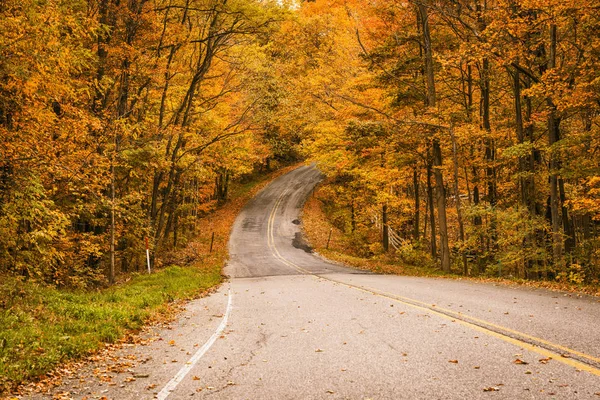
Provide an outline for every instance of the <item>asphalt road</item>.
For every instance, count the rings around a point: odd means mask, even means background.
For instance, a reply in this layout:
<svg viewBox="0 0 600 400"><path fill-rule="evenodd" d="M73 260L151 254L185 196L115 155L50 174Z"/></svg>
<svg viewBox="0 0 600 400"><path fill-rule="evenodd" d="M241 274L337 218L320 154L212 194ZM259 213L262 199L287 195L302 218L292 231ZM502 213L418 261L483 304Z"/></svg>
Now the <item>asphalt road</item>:
<svg viewBox="0 0 600 400"><path fill-rule="evenodd" d="M453 280L374 275L335 265L313 255L302 237L299 215L304 200L321 177L312 167L302 167L274 181L249 203L235 223L230 242L231 260L225 272L232 278L213 295L190 303L179 320L165 327L155 327L147 335L149 342L125 347L106 360L81 368L56 391L69 398L150 399L548 399L600 399L600 304L597 298L526 288Z"/></svg>

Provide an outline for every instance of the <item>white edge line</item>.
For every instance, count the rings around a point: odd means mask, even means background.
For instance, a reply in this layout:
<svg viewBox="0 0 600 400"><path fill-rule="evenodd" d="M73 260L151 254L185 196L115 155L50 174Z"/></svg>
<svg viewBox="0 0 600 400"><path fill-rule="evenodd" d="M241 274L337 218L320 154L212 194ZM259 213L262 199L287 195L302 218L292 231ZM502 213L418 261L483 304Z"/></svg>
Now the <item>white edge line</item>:
<svg viewBox="0 0 600 400"><path fill-rule="evenodd" d="M227 324L228 318L230 314L232 306L232 295L231 288L228 289L228 302L225 314L220 324L214 334L209 339L189 360L165 386L157 395L155 398L159 400L165 400L175 389L178 385L185 377L216 341L224 330Z"/></svg>

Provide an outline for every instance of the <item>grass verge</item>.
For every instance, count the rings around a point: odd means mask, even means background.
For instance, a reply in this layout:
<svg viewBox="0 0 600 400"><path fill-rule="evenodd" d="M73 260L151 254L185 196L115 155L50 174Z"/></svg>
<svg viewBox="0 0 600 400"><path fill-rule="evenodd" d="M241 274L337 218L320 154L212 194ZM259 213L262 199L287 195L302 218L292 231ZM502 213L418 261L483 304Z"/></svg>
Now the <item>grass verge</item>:
<svg viewBox="0 0 600 400"><path fill-rule="evenodd" d="M124 336L126 332L139 329L145 323L154 317L168 312L168 304L176 300L192 298L221 281L220 268L185 268L172 266L152 274L136 276L127 283L104 290L89 292L70 292L19 280L12 277L4 277L0 290L3 301L0 314L0 386L7 390L12 388L15 384L44 375L53 369L61 362L78 358L102 347L104 343L114 343Z"/></svg>
<svg viewBox="0 0 600 400"><path fill-rule="evenodd" d="M124 282L109 288L90 291L75 291L63 290L20 279L13 276L0 276L0 397L22 383L41 379L65 362L77 360L105 347L105 343L117 343L130 333L153 321L162 320L172 316L175 310L174 302L195 298L221 283L223 279L221 272L228 255L227 246L230 231L236 217L246 202L273 179L296 167L292 166L231 187L230 201L200 221L198 225L199 236L173 256L187 261L158 270L150 275L144 274L132 275ZM213 232L215 239L212 253L209 248Z"/></svg>
<svg viewBox="0 0 600 400"><path fill-rule="evenodd" d="M488 282L507 285L519 285L573 293L600 296L600 287L593 285L575 284L566 282L550 281L539 281L520 279L499 278L480 276L466 276L452 273L447 275L439 269L429 266L430 260L424 260L424 266L407 265L392 254L379 254L372 257L363 257L357 256L351 240L332 224L324 210L317 190L306 202L303 211L303 224L306 235L313 249L320 254L328 259L361 269L383 274L392 274L412 276L443 277L453 279L465 279L482 282ZM331 238L327 247L330 231Z"/></svg>

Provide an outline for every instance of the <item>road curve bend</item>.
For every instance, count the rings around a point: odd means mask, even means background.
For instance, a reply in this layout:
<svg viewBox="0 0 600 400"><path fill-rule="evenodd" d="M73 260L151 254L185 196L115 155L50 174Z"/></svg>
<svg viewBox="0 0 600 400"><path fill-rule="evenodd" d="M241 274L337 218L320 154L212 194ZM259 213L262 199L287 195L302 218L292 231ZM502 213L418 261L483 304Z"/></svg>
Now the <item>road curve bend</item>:
<svg viewBox="0 0 600 400"><path fill-rule="evenodd" d="M302 166L272 182L247 204L236 220L231 234L229 246L230 259L224 273L232 278L241 278L284 275L341 273L366 273L362 271L341 267L317 257L312 252L302 233L300 215L304 202L322 177L321 173L313 166Z"/></svg>
<svg viewBox="0 0 600 400"><path fill-rule="evenodd" d="M190 302L179 319L168 326L155 328L146 344L126 346L101 364L92 364L55 391L56 398L157 399L555 399L600 399L600 304L596 298L515 286L504 286L468 281L369 274L329 263L311 253L301 235L300 212L305 200L321 177L316 168L306 165L276 179L251 201L237 219L230 240L231 259L225 271L231 278L213 296Z"/></svg>

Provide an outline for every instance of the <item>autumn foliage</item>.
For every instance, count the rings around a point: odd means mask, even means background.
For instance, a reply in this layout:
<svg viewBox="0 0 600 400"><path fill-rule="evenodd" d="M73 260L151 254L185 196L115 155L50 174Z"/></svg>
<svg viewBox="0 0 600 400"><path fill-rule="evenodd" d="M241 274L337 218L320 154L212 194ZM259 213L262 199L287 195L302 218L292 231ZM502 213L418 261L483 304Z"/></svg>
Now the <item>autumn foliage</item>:
<svg viewBox="0 0 600 400"><path fill-rule="evenodd" d="M321 191L329 217L356 245L373 254L388 250L399 256L429 253L444 271L535 278L554 278L575 283L596 282L600 275L598 230L600 217L598 138L600 102L598 87L600 47L598 5L592 1L407 1L319 0L302 3L295 22L286 24L278 34L284 45L277 58L282 80L289 89L289 102L294 102L295 128L303 132L303 150L329 177Z"/></svg>
<svg viewBox="0 0 600 400"><path fill-rule="evenodd" d="M268 125L273 108L263 83L268 80L267 50L271 33L288 14L287 8L277 2L249 0L164 0L24 1L8 0L0 3L0 221L0 272L8 272L58 285L81 287L115 280L119 273L145 269L145 241L148 237L154 264L159 265L159 255L193 237L197 219L227 198L230 181L269 165L271 160L292 157L290 149L279 146L279 133Z"/></svg>
<svg viewBox="0 0 600 400"><path fill-rule="evenodd" d="M279 159L303 156L318 163L328 179L326 207L338 227L365 253L394 252L400 257L430 254L442 270L473 274L480 273L594 282L600 274L598 133L600 49L598 6L593 0L396 1L338 0L293 1L257 0L49 0L45 2L6 0L0 4L0 270L61 285L82 286L114 280L121 272L144 268L144 239L148 237L155 265L165 251L185 243L195 234L196 219L226 199L230 181Z"/></svg>

